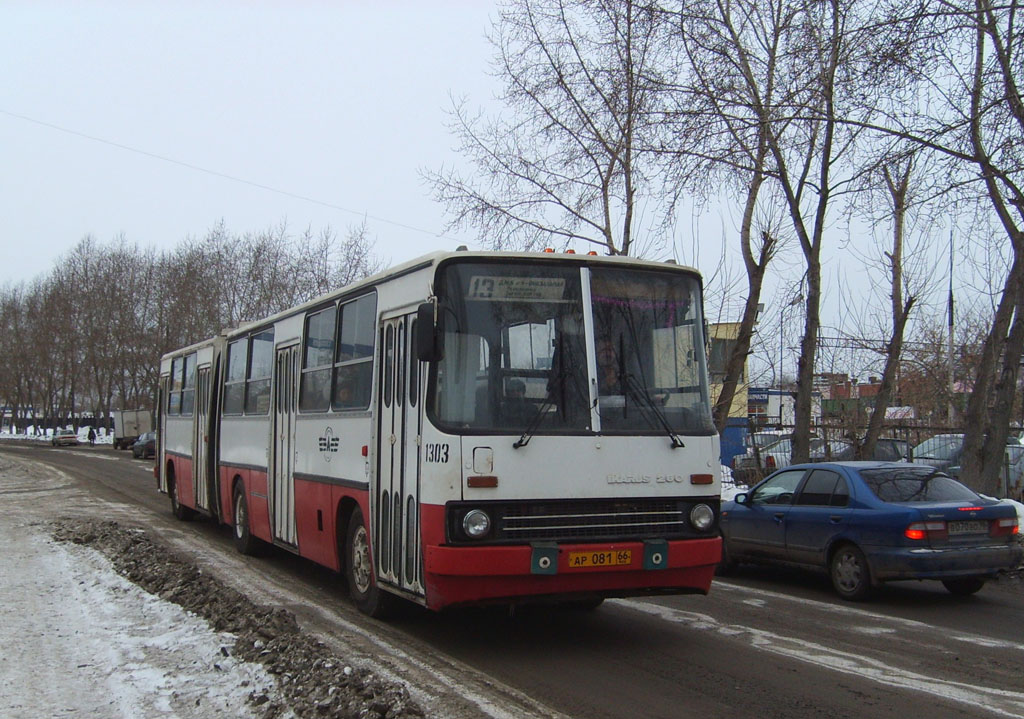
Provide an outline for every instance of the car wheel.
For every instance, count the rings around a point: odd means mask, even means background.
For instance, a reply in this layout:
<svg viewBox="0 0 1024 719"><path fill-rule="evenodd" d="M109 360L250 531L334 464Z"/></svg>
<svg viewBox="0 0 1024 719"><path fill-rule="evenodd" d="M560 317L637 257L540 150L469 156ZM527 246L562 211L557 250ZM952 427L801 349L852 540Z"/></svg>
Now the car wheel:
<svg viewBox="0 0 1024 719"><path fill-rule="evenodd" d="M349 521L346 535L345 566L346 577L351 598L359 610L372 617L384 618L392 613L397 603L397 597L387 592L380 590L376 583L371 558L369 538L361 510L357 507L353 511Z"/></svg>
<svg viewBox="0 0 1024 719"><path fill-rule="evenodd" d="M253 536L250 530L248 507L243 485L239 482L235 487L233 494L233 534L235 547L240 553L251 556L258 555L264 546L263 541Z"/></svg>
<svg viewBox="0 0 1024 719"><path fill-rule="evenodd" d="M172 510L172 514L178 519L182 521L190 521L194 516L194 511L187 507L179 503L177 493L175 480L172 474L168 479L168 494L170 499Z"/></svg>
<svg viewBox="0 0 1024 719"><path fill-rule="evenodd" d="M729 553L727 543L723 536L722 543L721 559L715 570L715 574L719 576L728 576L734 573L737 565Z"/></svg>
<svg viewBox="0 0 1024 719"><path fill-rule="evenodd" d="M865 600L870 594L872 589L869 565L862 551L857 547L851 544L844 544L837 549L833 555L830 566L830 576L834 589L842 598L853 601Z"/></svg>
<svg viewBox="0 0 1024 719"><path fill-rule="evenodd" d="M942 580L942 583L951 594L959 596L966 596L971 595L979 591L985 585L985 579L980 577L967 577L956 579Z"/></svg>

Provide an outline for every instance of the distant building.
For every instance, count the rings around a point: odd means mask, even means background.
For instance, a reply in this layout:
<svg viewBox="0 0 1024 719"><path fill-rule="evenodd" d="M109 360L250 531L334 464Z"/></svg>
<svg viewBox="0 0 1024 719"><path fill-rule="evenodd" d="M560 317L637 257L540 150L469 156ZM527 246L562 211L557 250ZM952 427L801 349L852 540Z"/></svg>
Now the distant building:
<svg viewBox="0 0 1024 719"><path fill-rule="evenodd" d="M774 427L783 428L795 426L795 408L796 394L794 390L771 388L752 388L748 392L747 416L752 427ZM811 424L817 424L821 422L822 414L822 393L816 390L811 393Z"/></svg>
<svg viewBox="0 0 1024 719"><path fill-rule="evenodd" d="M709 325L710 343L710 354L708 360L710 381L711 401L714 406L721 393L724 382L727 364L737 341L741 322L728 322L726 323L713 323ZM730 464L733 456L745 452L744 440L747 432L748 376L745 361L728 414L729 419L721 437L721 460L723 464Z"/></svg>
<svg viewBox="0 0 1024 719"><path fill-rule="evenodd" d="M721 392L724 381L727 363L736 344L741 323L736 322L728 323L714 323L709 325L709 331L711 343L710 354L708 361L711 386L711 400L714 405ZM746 418L748 380L746 363L744 363L729 413L729 418Z"/></svg>

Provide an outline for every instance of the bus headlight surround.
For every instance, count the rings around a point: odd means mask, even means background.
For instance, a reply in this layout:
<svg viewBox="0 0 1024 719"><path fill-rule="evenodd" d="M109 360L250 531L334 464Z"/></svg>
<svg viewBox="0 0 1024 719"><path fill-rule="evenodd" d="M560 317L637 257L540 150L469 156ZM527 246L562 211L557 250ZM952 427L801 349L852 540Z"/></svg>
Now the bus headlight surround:
<svg viewBox="0 0 1024 719"><path fill-rule="evenodd" d="M489 515L481 509L472 509L463 516L462 523L462 528L466 535L472 539L478 539L484 537L489 533L491 526L491 521Z"/></svg>
<svg viewBox="0 0 1024 719"><path fill-rule="evenodd" d="M709 505L701 503L694 506L690 512L690 521L692 526L699 531L707 531L712 527L714 520L714 511Z"/></svg>

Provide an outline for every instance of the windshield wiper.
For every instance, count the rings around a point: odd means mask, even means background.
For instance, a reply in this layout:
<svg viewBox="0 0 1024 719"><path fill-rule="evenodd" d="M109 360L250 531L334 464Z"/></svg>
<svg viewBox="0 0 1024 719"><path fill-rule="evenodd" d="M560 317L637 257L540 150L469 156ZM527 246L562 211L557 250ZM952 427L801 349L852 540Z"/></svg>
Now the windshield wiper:
<svg viewBox="0 0 1024 719"><path fill-rule="evenodd" d="M527 445L549 409L553 406L556 392L562 392L561 404L564 408L566 403L565 388L567 374L564 368L561 356L564 350L561 336L558 341L559 363L554 375L549 382L546 395L527 425L522 435L513 445L513 449L518 449Z"/></svg>
<svg viewBox="0 0 1024 719"><path fill-rule="evenodd" d="M562 381L559 380L551 384L544 399L535 412L520 438L513 445L513 449L518 449L527 445L550 407L554 406L554 397L557 390Z"/></svg>
<svg viewBox="0 0 1024 719"><path fill-rule="evenodd" d="M651 398L646 384L641 383L632 373L625 373L625 387L627 395L631 394L638 402L642 411L646 407L654 416L657 421L671 440L671 449L686 447L685 445L673 429L661 409Z"/></svg>

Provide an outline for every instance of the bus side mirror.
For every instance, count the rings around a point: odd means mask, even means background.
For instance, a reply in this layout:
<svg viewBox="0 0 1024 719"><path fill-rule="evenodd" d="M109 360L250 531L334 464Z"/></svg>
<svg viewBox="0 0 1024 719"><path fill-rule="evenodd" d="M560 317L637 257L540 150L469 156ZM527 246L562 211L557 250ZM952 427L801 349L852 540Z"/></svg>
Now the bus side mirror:
<svg viewBox="0 0 1024 719"><path fill-rule="evenodd" d="M416 346L417 357L420 361L429 362L441 360L442 354L440 323L436 321L436 302L425 302L419 306L417 311Z"/></svg>

